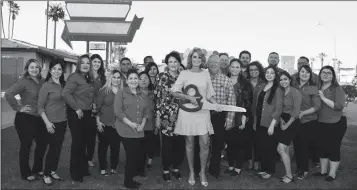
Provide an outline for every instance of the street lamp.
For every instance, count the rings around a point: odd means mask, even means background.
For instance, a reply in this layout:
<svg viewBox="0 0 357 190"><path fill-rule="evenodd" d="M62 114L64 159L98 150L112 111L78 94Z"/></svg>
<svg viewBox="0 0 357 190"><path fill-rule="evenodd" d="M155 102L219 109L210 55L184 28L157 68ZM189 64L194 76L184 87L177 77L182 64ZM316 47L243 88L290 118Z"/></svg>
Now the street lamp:
<svg viewBox="0 0 357 190"><path fill-rule="evenodd" d="M337 72L337 80L339 81L340 76L339 78L340 73L339 70L339 65L337 69L336 68L336 62L338 61L337 56L337 47L336 38L336 34L335 30L334 30L331 28L327 26L320 22L319 23L318 21L317 26L323 27L331 33L332 33L334 41L334 58L332 59L333 61L333 66L334 68Z"/></svg>
<svg viewBox="0 0 357 190"><path fill-rule="evenodd" d="M320 22L319 23L318 21L317 26L319 26L323 27L333 34L334 42L334 58L336 61L337 57L337 53L335 52L337 52L336 48L337 50L336 38L336 34L334 30L328 27ZM334 60L334 62L335 65L335 62ZM334 66L336 65L333 66L336 67Z"/></svg>

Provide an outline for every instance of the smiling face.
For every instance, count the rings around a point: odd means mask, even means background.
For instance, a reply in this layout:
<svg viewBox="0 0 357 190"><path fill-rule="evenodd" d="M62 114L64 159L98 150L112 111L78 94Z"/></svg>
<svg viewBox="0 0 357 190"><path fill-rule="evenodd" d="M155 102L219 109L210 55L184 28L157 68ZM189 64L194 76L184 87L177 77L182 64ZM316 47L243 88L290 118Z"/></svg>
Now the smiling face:
<svg viewBox="0 0 357 190"><path fill-rule="evenodd" d="M321 71L321 75L320 76L322 81L326 83L329 82L331 82L333 79L333 73L330 69L326 68Z"/></svg>
<svg viewBox="0 0 357 190"><path fill-rule="evenodd" d="M56 64L56 65L52 67L50 71L52 78L56 79L56 80L60 78L63 72L63 70L60 64Z"/></svg>
<svg viewBox="0 0 357 190"><path fill-rule="evenodd" d="M150 81L149 77L145 74L141 74L139 78L139 87L143 89L147 89L150 83Z"/></svg>
<svg viewBox="0 0 357 190"><path fill-rule="evenodd" d="M219 61L219 57L217 56L212 56L208 59L207 63L209 71L213 74L217 74L219 72L220 68Z"/></svg>
<svg viewBox="0 0 357 190"><path fill-rule="evenodd" d="M113 74L112 79L112 86L118 86L120 84L121 78L120 73L117 72Z"/></svg>
<svg viewBox="0 0 357 190"><path fill-rule="evenodd" d="M229 65L229 57L226 55L222 55L219 57L220 61L220 67L224 69L228 67Z"/></svg>
<svg viewBox="0 0 357 190"><path fill-rule="evenodd" d="M291 86L290 85L291 80L285 75L282 75L280 78L280 85L284 88Z"/></svg>
<svg viewBox="0 0 357 190"><path fill-rule="evenodd" d="M273 69L272 68L268 68L265 73L265 77L268 82L274 81L274 80L276 76L276 75Z"/></svg>
<svg viewBox="0 0 357 190"><path fill-rule="evenodd" d="M31 63L30 63L27 70L29 74L29 76L33 77L37 77L39 75L40 71L40 66L37 64L39 63L33 62Z"/></svg>
<svg viewBox="0 0 357 190"><path fill-rule="evenodd" d="M149 69L148 73L150 76L151 77L156 77L156 76L158 73L158 71L156 67L155 66L151 66L150 71Z"/></svg>
<svg viewBox="0 0 357 190"><path fill-rule="evenodd" d="M249 68L249 73L251 77L251 78L255 78L259 77L259 73L260 75L258 67L255 65L251 65Z"/></svg>
<svg viewBox="0 0 357 190"><path fill-rule="evenodd" d="M299 71L299 76L300 80L305 82L309 80L311 75L312 74L305 69L306 68L301 68L300 73Z"/></svg>
<svg viewBox="0 0 357 190"><path fill-rule="evenodd" d="M122 73L127 73L128 71L132 66L130 61L128 60L123 60L122 62L121 60L120 68Z"/></svg>
<svg viewBox="0 0 357 190"><path fill-rule="evenodd" d="M243 53L240 58L239 58L241 62L242 62L245 67L250 63L251 59L249 55L250 54L244 53Z"/></svg>
<svg viewBox="0 0 357 190"><path fill-rule="evenodd" d="M192 67L200 67L200 66L202 63L202 59L197 52L194 52L192 56Z"/></svg>
<svg viewBox="0 0 357 190"><path fill-rule="evenodd" d="M101 66L101 62L99 58L96 58L91 61L92 65L92 69L96 72L98 71Z"/></svg>
<svg viewBox="0 0 357 190"><path fill-rule="evenodd" d="M138 83L139 79L138 78L138 74L134 73L132 73L128 76L127 83L130 88L136 88L138 87Z"/></svg>
<svg viewBox="0 0 357 190"><path fill-rule="evenodd" d="M241 71L241 66L239 62L237 61L233 61L230 66L229 69L230 72L232 76L238 76Z"/></svg>
<svg viewBox="0 0 357 190"><path fill-rule="evenodd" d="M179 63L177 59L176 58L171 56L172 57L169 57L167 66L170 71L175 72L177 71L179 67Z"/></svg>
<svg viewBox="0 0 357 190"><path fill-rule="evenodd" d="M87 58L85 57L81 59L80 70L81 73L88 73L90 70L90 60Z"/></svg>

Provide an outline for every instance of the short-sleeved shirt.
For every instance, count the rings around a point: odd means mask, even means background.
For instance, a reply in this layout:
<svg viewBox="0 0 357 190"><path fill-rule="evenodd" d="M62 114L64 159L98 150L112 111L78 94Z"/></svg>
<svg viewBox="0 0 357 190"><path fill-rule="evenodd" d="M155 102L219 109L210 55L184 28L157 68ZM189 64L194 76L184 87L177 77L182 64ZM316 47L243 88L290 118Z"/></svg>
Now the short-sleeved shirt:
<svg viewBox="0 0 357 190"><path fill-rule="evenodd" d="M79 73L72 73L72 74L68 76L66 84L62 91L62 95L67 104L75 111L79 109L84 110L90 110L93 108L91 107L95 100L95 91L94 84L90 83L88 83L84 76Z"/></svg>
<svg viewBox="0 0 357 190"><path fill-rule="evenodd" d="M114 126L114 122L115 118L114 113L114 101L115 95L113 91L111 89L108 93L106 90L107 89L101 89L97 94L96 102L99 112L98 114L102 123L107 126Z"/></svg>
<svg viewBox="0 0 357 190"><path fill-rule="evenodd" d="M66 110L66 104L64 100L61 95L62 88L60 84L55 83L51 77L47 82L43 84L39 92L38 105L38 113L40 114L44 111L49 121L54 123L66 121L67 119Z"/></svg>
<svg viewBox="0 0 357 190"><path fill-rule="evenodd" d="M14 111L19 112L23 106L28 105L29 105L31 109L29 112L24 112L27 114L33 115L35 116L39 116L38 113L37 109L38 99L39 92L41 87L44 82L44 80L40 80L39 83L35 82L32 78L28 76L24 76L24 77L18 79L16 83L13 84L10 88L6 90L5 94L5 98ZM20 95L21 99L19 105L15 97L16 95Z"/></svg>
<svg viewBox="0 0 357 190"><path fill-rule="evenodd" d="M143 131L138 132L131 128L131 127L124 123L123 119L126 118L130 121L134 123L141 124L143 119L148 118L150 113L149 105L148 96L139 89L136 90L136 94L132 93L128 87L126 87L122 90L117 92L114 101L114 105L115 123L114 125L118 132L121 137L130 138L141 138L145 136Z"/></svg>
<svg viewBox="0 0 357 190"><path fill-rule="evenodd" d="M345 103L345 95L344 91L341 86L336 86L336 87L331 85L331 86L324 90L323 92L326 98L334 102L334 106L333 108L329 107L326 103L322 101L321 106L321 108L318 113L318 120L319 122L328 123L336 123L340 120L342 115L343 115L343 111Z"/></svg>

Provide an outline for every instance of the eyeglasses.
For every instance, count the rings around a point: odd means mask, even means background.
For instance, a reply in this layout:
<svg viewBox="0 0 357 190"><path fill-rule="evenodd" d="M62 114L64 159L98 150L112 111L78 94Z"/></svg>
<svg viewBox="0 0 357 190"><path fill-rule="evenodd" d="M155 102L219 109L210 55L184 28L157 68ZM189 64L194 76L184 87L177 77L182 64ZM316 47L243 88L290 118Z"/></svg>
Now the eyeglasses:
<svg viewBox="0 0 357 190"><path fill-rule="evenodd" d="M333 75L332 72L322 72L321 74L323 75L332 76Z"/></svg>
<svg viewBox="0 0 357 190"><path fill-rule="evenodd" d="M249 69L250 72L260 71L258 69Z"/></svg>

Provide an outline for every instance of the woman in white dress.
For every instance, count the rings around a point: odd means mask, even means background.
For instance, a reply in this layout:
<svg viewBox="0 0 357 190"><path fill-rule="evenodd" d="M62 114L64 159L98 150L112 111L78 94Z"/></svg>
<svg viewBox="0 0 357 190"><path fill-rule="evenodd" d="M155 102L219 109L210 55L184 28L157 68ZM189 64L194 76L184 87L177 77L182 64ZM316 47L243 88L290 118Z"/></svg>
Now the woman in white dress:
<svg viewBox="0 0 357 190"><path fill-rule="evenodd" d="M186 151L190 172L188 180L190 185L195 185L194 162L193 158L194 154L194 136L199 136L201 168L200 175L201 184L204 186L208 186L208 184L205 172L209 150L209 135L214 133L210 117L210 110L200 110L196 112L187 112L180 108L176 125L175 132L176 134L185 136L186 142ZM189 85L195 85L198 89L199 94L202 96L201 102L208 101L214 104L218 103L214 98L215 93L211 81L210 76L208 71L202 69L202 68L206 61L204 54L200 48L194 48L189 54L187 62L187 70L183 70L172 88L173 95L181 100L187 100L191 103L186 106L188 108L194 108L198 106L197 98L187 95L182 92L182 89L187 87Z"/></svg>

